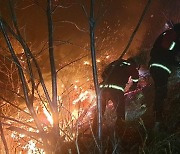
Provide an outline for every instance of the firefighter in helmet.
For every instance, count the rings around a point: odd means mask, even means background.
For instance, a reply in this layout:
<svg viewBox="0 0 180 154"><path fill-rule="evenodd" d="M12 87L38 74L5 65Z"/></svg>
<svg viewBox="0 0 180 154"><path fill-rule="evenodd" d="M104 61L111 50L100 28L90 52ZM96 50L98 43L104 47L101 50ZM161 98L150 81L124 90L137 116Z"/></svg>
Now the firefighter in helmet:
<svg viewBox="0 0 180 154"><path fill-rule="evenodd" d="M160 34L156 40L150 53L150 58L149 65L150 73L153 79L155 87L154 111L155 113L155 129L160 129L162 123L163 117L163 107L164 101L167 96L167 89L168 79L171 75L173 66L180 66L178 61L177 59L178 55L180 52L180 23L176 24L167 30Z"/></svg>
<svg viewBox="0 0 180 154"><path fill-rule="evenodd" d="M125 125L125 102L124 91L125 87L128 82L130 77L133 82L133 83L129 90L134 90L136 89L139 77L138 68L137 70L137 65L133 58L130 58L126 60L120 59L115 61L111 63L107 66L102 74L102 77L103 81L100 85L102 108L102 114L103 116L106 108L107 101L108 102L110 99L113 103L114 108L116 111L117 117L116 126L119 125L119 127L122 127L122 125ZM96 125L97 123L96 118L94 120L94 124L92 125Z"/></svg>

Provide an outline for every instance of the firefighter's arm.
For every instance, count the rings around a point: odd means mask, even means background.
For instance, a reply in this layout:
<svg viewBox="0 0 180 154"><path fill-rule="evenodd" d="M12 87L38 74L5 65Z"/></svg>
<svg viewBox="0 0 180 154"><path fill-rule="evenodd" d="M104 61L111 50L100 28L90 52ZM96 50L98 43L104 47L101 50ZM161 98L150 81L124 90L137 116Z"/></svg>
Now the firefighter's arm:
<svg viewBox="0 0 180 154"><path fill-rule="evenodd" d="M137 87L137 86L139 79L139 74L137 69L135 68L134 68L130 71L132 71L131 79L133 83L131 87L130 86L130 91L132 91L136 89Z"/></svg>

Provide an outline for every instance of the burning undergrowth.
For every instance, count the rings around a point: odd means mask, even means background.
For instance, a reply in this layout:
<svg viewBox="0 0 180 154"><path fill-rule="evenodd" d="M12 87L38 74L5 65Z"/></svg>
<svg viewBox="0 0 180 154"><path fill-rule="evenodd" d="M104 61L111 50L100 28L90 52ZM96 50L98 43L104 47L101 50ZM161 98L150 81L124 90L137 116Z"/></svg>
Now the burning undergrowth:
<svg viewBox="0 0 180 154"><path fill-rule="evenodd" d="M92 135L91 127L92 123L92 119L94 118L94 113L96 109L96 99L94 90L92 88L86 89L81 87L77 85L73 85L64 95L67 97L62 96L58 96L58 102L60 135L62 143L67 143L76 141L80 134L87 134ZM21 104L19 107L20 110L14 110L15 114L5 114L1 115L1 122L3 125L4 131L8 145L9 149L12 153L17 152L26 153L24 152L33 153L43 153L42 138L41 134L36 127L34 120L31 116L25 105ZM135 91L132 93L126 93L127 97L126 103L127 105L126 114L126 118L130 120L136 119L140 116L146 111L146 107L143 101L143 94L141 88L146 85L144 79L146 78L141 78L139 90ZM46 134L45 135L48 140L48 142L52 144L52 135L51 137L53 123L53 119L47 102L36 98L33 105L39 119L44 130ZM113 106L110 101L103 120L105 126L110 117L112 123L108 123L109 127L112 124L113 127L116 117L113 110ZM3 106L7 111L7 106ZM3 111L3 107L1 108Z"/></svg>
<svg viewBox="0 0 180 154"><path fill-rule="evenodd" d="M74 141L77 136L79 129L85 125L89 125L89 121L93 118L93 111L95 107L95 93L91 90L87 90L80 93L76 92L78 91L77 86L74 91L69 94L70 100L71 104L67 104L70 106L66 106L59 96L59 99L58 97L59 119L60 135L64 142L70 142ZM43 153L41 135L34 124L34 120L29 113L25 105L21 105L22 112L21 110L12 115L14 116L5 115L1 115L1 121L4 125L5 135L7 138L7 143L11 143L9 146L12 153L17 152L39 153ZM50 143L51 138L51 134L53 122L52 116L49 110L49 107L46 102L43 102L39 100L35 100L34 107L38 117ZM71 98L75 98L72 101Z"/></svg>
<svg viewBox="0 0 180 154"><path fill-rule="evenodd" d="M47 102L39 99L35 99L34 103L34 107L42 126L49 144L53 144L53 142L57 148L57 151L63 151L67 153L71 151L89 151L95 144L95 135L93 138L92 127L92 120L94 117L94 113L96 109L96 99L94 90L91 88L83 88L77 84L81 84L79 82L72 86L62 95L58 97L59 124L60 140L58 144L54 143L52 137L52 131L53 121L51 113ZM42 136L36 127L34 120L31 116L25 105L21 105L18 107L22 110L14 110L14 114L10 116L9 112L1 114L1 121L8 146L11 153L44 153L43 147ZM147 148L148 142L146 142L147 138L149 139L149 134L148 129L146 124L148 120L144 118L148 115L153 116L151 112L153 98L152 100L152 82L149 75L149 72L143 69L139 70L141 76L140 81L138 86L138 90L132 92L128 92L128 85L125 93L126 97L126 119L129 123L133 123L134 120L139 124L132 125L130 124L127 129L136 130L136 136L138 131L139 136L141 136L140 142L147 146L138 145L145 150L149 149ZM168 102L174 102L174 106L171 106L171 111L174 110L173 114L169 114L169 115L166 122L172 125L171 132L174 128L178 133L178 114L174 107L178 105L179 97L178 88L173 85L177 85L177 75L179 72L177 71L175 75L170 79L169 90L171 96L168 97ZM107 130L108 131L111 139L109 139L112 143L116 140L113 136L113 142L112 140L112 136L115 123L116 119L116 115L111 101L110 100L106 109L105 115L103 119L103 132L107 133L107 138L108 136ZM132 136L134 135L132 132L131 137L127 136L128 142L134 142ZM0 110L8 110L8 106L3 106ZM90 144L85 146L87 139ZM1 150L1 153L5 152Z"/></svg>

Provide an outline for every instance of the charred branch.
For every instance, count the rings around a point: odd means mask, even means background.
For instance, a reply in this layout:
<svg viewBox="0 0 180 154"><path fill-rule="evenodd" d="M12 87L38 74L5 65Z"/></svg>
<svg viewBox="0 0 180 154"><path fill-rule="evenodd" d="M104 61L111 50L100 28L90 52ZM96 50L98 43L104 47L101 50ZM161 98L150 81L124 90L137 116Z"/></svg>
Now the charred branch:
<svg viewBox="0 0 180 154"><path fill-rule="evenodd" d="M15 108L16 108L21 111L28 115L30 115L30 114L17 106L12 103L8 100L4 98L1 96L0 95L0 99L4 100L5 102L9 104Z"/></svg>
<svg viewBox="0 0 180 154"><path fill-rule="evenodd" d="M98 120L98 137L100 144L100 153L102 153L101 147L102 137L102 107L100 99L100 91L98 83L98 79L97 70L96 59L95 42L95 34L94 29L95 31L95 26L94 9L94 4L95 6L94 2L96 1L92 0L91 0L90 11L89 25L90 29L90 43L91 53L92 63L92 67L94 83L97 99L97 106L98 118L97 122Z"/></svg>
<svg viewBox="0 0 180 154"><path fill-rule="evenodd" d="M22 85L25 98L26 102L26 104L31 114L31 115L34 119L37 126L41 133L42 131L43 133L43 130L38 118L37 117L36 113L31 102L30 101L28 94L28 90L27 85L25 78L24 73L22 69L21 65L15 53L10 41L5 29L3 23L1 19L0 22L0 27L6 42L10 51L12 57L14 61L17 65L18 70Z"/></svg>
<svg viewBox="0 0 180 154"><path fill-rule="evenodd" d="M48 29L48 33L49 37L48 35L49 43L48 41L49 47L49 57L51 69L52 86L52 101L50 105L52 107L53 111L53 117L54 121L53 125L55 132L57 138L59 135L59 126L58 113L57 96L57 79L56 68L54 59L54 55L53 38L53 29L52 12L52 2L51 0L47 0L47 13Z"/></svg>
<svg viewBox="0 0 180 154"><path fill-rule="evenodd" d="M9 150L7 144L4 134L4 133L1 121L0 122L0 131L2 142L3 142L6 154L9 154Z"/></svg>
<svg viewBox="0 0 180 154"><path fill-rule="evenodd" d="M18 123L28 127L31 128L36 129L34 130L38 129L26 123L20 121L13 118L12 118L5 116L0 115L0 117L6 119L6 120L10 120Z"/></svg>
<svg viewBox="0 0 180 154"><path fill-rule="evenodd" d="M48 91L44 82L44 81L41 70L35 58L31 52L27 44L24 40L22 36L18 36L11 28L3 19L1 19L3 24L5 25L5 29L6 27L10 33L19 41L24 49L24 51L27 51L29 55L32 59L34 63L38 73L40 80L40 82L42 86L43 90L47 100L49 103L49 104L51 103L51 99L50 99Z"/></svg>
<svg viewBox="0 0 180 154"><path fill-rule="evenodd" d="M129 39L128 43L126 47L119 58L119 59L123 59L122 58L126 53L130 46L133 40L135 35L139 28L143 20L145 15L146 15L148 9L152 1L153 0L148 0L147 4L146 5L140 18L137 24L137 25L134 30L130 38Z"/></svg>

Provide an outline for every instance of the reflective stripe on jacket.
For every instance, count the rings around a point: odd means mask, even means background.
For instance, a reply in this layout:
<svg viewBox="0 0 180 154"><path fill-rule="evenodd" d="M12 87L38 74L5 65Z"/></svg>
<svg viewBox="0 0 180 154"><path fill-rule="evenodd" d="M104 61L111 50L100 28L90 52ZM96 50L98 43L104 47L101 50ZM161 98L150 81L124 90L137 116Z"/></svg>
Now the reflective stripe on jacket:
<svg viewBox="0 0 180 154"><path fill-rule="evenodd" d="M124 92L124 88L120 86L111 84L102 84L101 83L100 88L110 88L118 90L122 90L120 91Z"/></svg>
<svg viewBox="0 0 180 154"><path fill-rule="evenodd" d="M162 69L166 71L170 74L171 74L171 70L166 66L162 64L156 63L152 63L152 65L151 63L149 67L151 68L152 67L157 67Z"/></svg>

